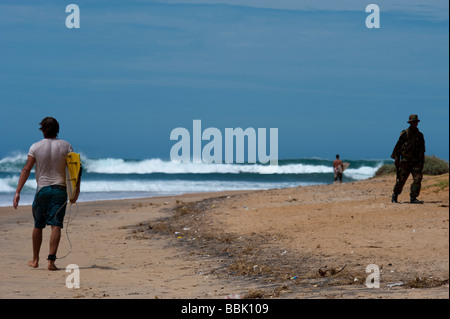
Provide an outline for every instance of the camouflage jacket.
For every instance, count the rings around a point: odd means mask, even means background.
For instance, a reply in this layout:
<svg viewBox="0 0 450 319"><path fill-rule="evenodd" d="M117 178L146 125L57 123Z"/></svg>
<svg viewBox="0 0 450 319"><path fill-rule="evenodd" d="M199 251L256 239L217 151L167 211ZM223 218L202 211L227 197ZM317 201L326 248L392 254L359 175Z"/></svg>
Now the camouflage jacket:
<svg viewBox="0 0 450 319"><path fill-rule="evenodd" d="M402 131L400 135L399 139L395 146L391 156L392 159L399 158L403 161L413 161L421 163L424 163L425 143L424 137L422 133L418 129L414 130L410 128Z"/></svg>

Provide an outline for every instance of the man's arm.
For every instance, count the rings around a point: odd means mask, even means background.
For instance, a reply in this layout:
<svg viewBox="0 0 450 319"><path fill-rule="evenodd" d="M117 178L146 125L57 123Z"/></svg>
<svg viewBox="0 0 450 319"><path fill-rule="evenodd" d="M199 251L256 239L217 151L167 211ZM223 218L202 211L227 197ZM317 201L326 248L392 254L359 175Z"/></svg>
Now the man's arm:
<svg viewBox="0 0 450 319"><path fill-rule="evenodd" d="M403 144L405 143L407 136L406 130L402 131L398 140L391 155L391 159L395 159L395 165L398 166L400 162L401 150Z"/></svg>
<svg viewBox="0 0 450 319"><path fill-rule="evenodd" d="M421 151L420 158L421 169L422 171L424 166L425 160L425 151L426 153L425 140L423 135L421 132L421 142L420 140L421 146Z"/></svg>
<svg viewBox="0 0 450 319"><path fill-rule="evenodd" d="M17 209L20 199L20 193L27 180L36 161L34 157L33 157L29 155L26 163L23 169L22 170L16 190L16 192L13 201L13 206L16 210Z"/></svg>

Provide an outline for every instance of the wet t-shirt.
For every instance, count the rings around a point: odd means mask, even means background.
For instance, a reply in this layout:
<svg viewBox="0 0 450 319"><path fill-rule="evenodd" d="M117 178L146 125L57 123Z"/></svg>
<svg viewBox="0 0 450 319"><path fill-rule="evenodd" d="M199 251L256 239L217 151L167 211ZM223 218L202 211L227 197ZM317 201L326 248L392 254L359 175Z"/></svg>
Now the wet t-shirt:
<svg viewBox="0 0 450 319"><path fill-rule="evenodd" d="M73 151L71 144L63 140L56 138L46 138L34 144L30 147L28 155L34 157L36 161L35 166L35 175L37 183L37 192L43 187L53 185L66 185L66 173L65 169L66 165L66 155Z"/></svg>

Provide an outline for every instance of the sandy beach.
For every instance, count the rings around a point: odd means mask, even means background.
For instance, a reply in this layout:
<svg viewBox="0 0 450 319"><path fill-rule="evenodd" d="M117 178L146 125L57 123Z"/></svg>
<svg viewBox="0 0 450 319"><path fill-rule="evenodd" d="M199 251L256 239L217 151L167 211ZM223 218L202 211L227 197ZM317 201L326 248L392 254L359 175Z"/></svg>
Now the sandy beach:
<svg viewBox="0 0 450 319"><path fill-rule="evenodd" d="M349 183L270 190L193 194L172 197L96 202L83 202L68 208L65 219L75 217L67 229L73 249L67 257L56 261L59 271L47 271L47 259L50 228L45 228L39 268L31 268L26 264L31 258L31 233L33 224L30 206L24 206L15 211L12 207L0 208L1 257L0 262L0 298L122 298L173 299L177 298L222 299L227 297L299 299L320 298L381 298L386 299L409 298L449 298L449 188L438 183L450 179L447 174L440 176L425 176L420 198L426 202L422 205L410 205L408 191L411 180L407 182L399 204L390 204L390 197L395 178L390 176ZM67 289L65 267L75 263L80 269L80 288ZM380 288L366 287L366 266L375 264L379 268ZM58 257L66 255L70 248L64 225Z"/></svg>

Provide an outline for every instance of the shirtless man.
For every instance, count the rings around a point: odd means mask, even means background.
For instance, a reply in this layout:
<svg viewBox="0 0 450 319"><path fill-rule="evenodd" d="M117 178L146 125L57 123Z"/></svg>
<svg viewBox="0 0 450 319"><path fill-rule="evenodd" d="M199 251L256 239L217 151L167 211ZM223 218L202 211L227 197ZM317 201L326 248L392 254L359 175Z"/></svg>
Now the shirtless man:
<svg viewBox="0 0 450 319"><path fill-rule="evenodd" d="M342 176L344 168L343 163L339 158L341 156L337 155L336 156L336 160L334 160L333 164L334 174L335 172L334 179L335 182L339 179L340 182L342 182Z"/></svg>

